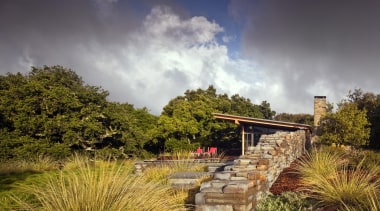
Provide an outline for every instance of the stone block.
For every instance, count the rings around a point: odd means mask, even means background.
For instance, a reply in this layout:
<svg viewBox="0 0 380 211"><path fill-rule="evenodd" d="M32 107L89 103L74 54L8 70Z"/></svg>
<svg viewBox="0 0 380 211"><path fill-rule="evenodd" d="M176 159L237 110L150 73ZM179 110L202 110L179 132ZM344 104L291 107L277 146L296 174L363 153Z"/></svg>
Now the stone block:
<svg viewBox="0 0 380 211"><path fill-rule="evenodd" d="M224 171L232 171L234 166L232 165L228 165L224 167Z"/></svg>
<svg viewBox="0 0 380 211"><path fill-rule="evenodd" d="M258 165L256 168L257 170L262 171L268 170L268 166L266 165Z"/></svg>
<svg viewBox="0 0 380 211"><path fill-rule="evenodd" d="M247 177L248 171L239 171L241 172L236 172L236 177Z"/></svg>
<svg viewBox="0 0 380 211"><path fill-rule="evenodd" d="M231 177L232 176L230 172L216 172L214 175L214 179L225 180L229 180Z"/></svg>
<svg viewBox="0 0 380 211"><path fill-rule="evenodd" d="M250 164L251 160L252 159L239 159L239 164L242 165L246 165Z"/></svg>
<svg viewBox="0 0 380 211"><path fill-rule="evenodd" d="M277 150L272 150L267 152L269 153L269 154L273 156L277 155L278 154Z"/></svg>
<svg viewBox="0 0 380 211"><path fill-rule="evenodd" d="M216 188L222 188L228 184L229 182L230 181L217 180L213 180L211 184L211 187Z"/></svg>
<svg viewBox="0 0 380 211"><path fill-rule="evenodd" d="M261 183L266 181L266 175L260 175L260 181Z"/></svg>
<svg viewBox="0 0 380 211"><path fill-rule="evenodd" d="M247 166L246 165L246 170L255 170L257 166L256 164L252 165L251 164Z"/></svg>
<svg viewBox="0 0 380 211"><path fill-rule="evenodd" d="M245 204L247 203L247 199L245 198L234 197L232 198L210 198L206 197L205 203L207 204L214 205L231 205L231 206L235 204Z"/></svg>
<svg viewBox="0 0 380 211"><path fill-rule="evenodd" d="M261 157L264 159L272 159L273 157L273 156L269 154L265 154Z"/></svg>
<svg viewBox="0 0 380 211"><path fill-rule="evenodd" d="M242 177L234 176L236 177L231 177L231 179L229 180L234 181L244 181L248 179L246 177Z"/></svg>
<svg viewBox="0 0 380 211"><path fill-rule="evenodd" d="M270 164L270 160L268 159L261 159L258 161L258 165L269 165Z"/></svg>
<svg viewBox="0 0 380 211"><path fill-rule="evenodd" d="M243 193L248 191L249 184L239 183L234 183L236 184L231 183L227 185L222 189L223 193Z"/></svg>
<svg viewBox="0 0 380 211"><path fill-rule="evenodd" d="M282 146L282 143L285 142L281 139L277 139L276 142L277 146L280 146L278 147Z"/></svg>
<svg viewBox="0 0 380 211"><path fill-rule="evenodd" d="M246 192L242 192L240 193L207 193L207 196L206 194L205 199L234 199L234 200L238 199L242 199L243 201L247 199L248 195Z"/></svg>
<svg viewBox="0 0 380 211"><path fill-rule="evenodd" d="M261 151L262 151L266 152L274 149L272 146L263 146L265 147L261 147Z"/></svg>
<svg viewBox="0 0 380 211"><path fill-rule="evenodd" d="M173 186L192 186L196 184L198 180L199 179L189 179L185 178L183 179L169 179L169 184Z"/></svg>
<svg viewBox="0 0 380 211"><path fill-rule="evenodd" d="M249 172L247 175L247 179L250 180L259 180L260 178L260 173L256 171L252 171L254 172Z"/></svg>
<svg viewBox="0 0 380 211"><path fill-rule="evenodd" d="M199 190L203 193L223 193L223 188L217 187L206 187L208 188L203 188Z"/></svg>
<svg viewBox="0 0 380 211"><path fill-rule="evenodd" d="M203 205L199 206L196 206L195 210L198 211L234 211L232 205Z"/></svg>
<svg viewBox="0 0 380 211"><path fill-rule="evenodd" d="M200 192L202 193L197 193L195 196L195 204L197 205L201 205L205 204L205 194L207 193L204 193Z"/></svg>
<svg viewBox="0 0 380 211"><path fill-rule="evenodd" d="M253 202L249 203L246 205L233 205L233 210L236 211L248 211L252 210L252 203Z"/></svg>
<svg viewBox="0 0 380 211"><path fill-rule="evenodd" d="M205 188L211 188L212 186L212 184L213 180L211 181L203 182L200 187L200 191L201 190Z"/></svg>

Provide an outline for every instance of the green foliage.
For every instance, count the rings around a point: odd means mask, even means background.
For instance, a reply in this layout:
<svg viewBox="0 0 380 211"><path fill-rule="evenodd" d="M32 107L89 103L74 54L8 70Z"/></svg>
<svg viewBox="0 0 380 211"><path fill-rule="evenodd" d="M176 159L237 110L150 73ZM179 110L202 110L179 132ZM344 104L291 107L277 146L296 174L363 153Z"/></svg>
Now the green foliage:
<svg viewBox="0 0 380 211"><path fill-rule="evenodd" d="M299 195L297 193L291 192L284 192L279 195L268 194L262 199L259 202L256 206L256 210L261 211L279 211L277 210L286 211L291 211L308 210L309 207L311 207L311 203L304 199Z"/></svg>
<svg viewBox="0 0 380 211"><path fill-rule="evenodd" d="M273 118L278 121L292 122L296 123L305 124L313 126L314 124L314 116L310 114L294 114L284 113L280 113Z"/></svg>
<svg viewBox="0 0 380 211"><path fill-rule="evenodd" d="M28 159L31 155L42 154L49 155L58 159L69 156L73 151L86 149L90 152L110 148L114 156L139 156L144 155L144 145L151 137L148 131L155 126L156 118L145 109L134 109L132 105L107 102L108 92L99 87L86 85L83 81L74 71L59 66L45 67L39 68L34 68L26 75L9 73L5 76L0 76L0 160L15 159Z"/></svg>
<svg viewBox="0 0 380 211"><path fill-rule="evenodd" d="M181 147L185 149L195 149L198 145L207 146L216 145L223 146L223 142L229 141L229 145L240 140L236 125L220 121L216 121L213 117L213 113L225 113L253 117L262 118L266 117L271 118L275 112L271 111L269 103L265 101L259 106L252 104L250 100L236 94L230 98L225 94L217 94L214 87L210 86L205 90L200 89L194 90L187 90L183 96L179 96L171 100L163 109L163 111L158 120L157 128L153 130L154 138L154 143L162 151L174 151Z"/></svg>
<svg viewBox="0 0 380 211"><path fill-rule="evenodd" d="M187 90L183 96L179 96L172 100L165 106L161 115L157 117L149 113L146 108L138 109L127 103L117 103L107 101L108 92L99 87L87 85L74 71L60 66L46 66L39 68L33 67L31 71L24 75L20 73L0 76L0 160L21 160L37 154L48 155L57 159L65 158L76 151L85 152L90 155L104 157L108 154L114 157L145 157L150 156L149 152L158 153L164 151L173 151L181 149L193 150L201 145L205 146L218 145L222 151L224 144L228 149L235 145L240 146L239 130L236 125L222 121L216 121L213 117L214 112L261 118L272 118L275 112L270 109L270 104L264 100L260 105L254 105L249 99L236 95L229 97L225 94L216 94L216 90L211 86L205 90Z"/></svg>
<svg viewBox="0 0 380 211"><path fill-rule="evenodd" d="M355 147L363 146L368 144L369 137L370 133L370 124L367 119L366 111L358 109L357 105L354 103L344 102L339 105L338 111L335 113L328 113L321 121L321 134L320 139L322 143L330 144L334 143L338 145L344 144L345 145L351 145Z"/></svg>
<svg viewBox="0 0 380 211"><path fill-rule="evenodd" d="M302 160L298 166L298 171L300 174L304 189L303 190L307 195L309 197L318 201L321 206L336 210L379 210L380 208L379 200L380 188L380 180L378 177L380 170L379 166L374 166L368 169L363 167L364 159L356 166L349 166L347 160L343 160L343 158L340 154L333 151L321 151L313 151L309 156Z"/></svg>
<svg viewBox="0 0 380 211"><path fill-rule="evenodd" d="M377 166L380 166L380 152L375 151L371 150L364 150L359 149L355 150L350 150L348 158L349 160L349 165L353 166L357 166L362 160L364 160L366 161L362 164L363 168L368 169L370 169Z"/></svg>
<svg viewBox="0 0 380 211"><path fill-rule="evenodd" d="M361 110L365 110L369 121L371 125L371 129L369 145L372 148L380 149L380 96L379 94L375 95L374 93L369 92L363 93L362 89L355 89L354 91L350 91L347 97L348 97L348 101L357 104L359 109Z"/></svg>
<svg viewBox="0 0 380 211"><path fill-rule="evenodd" d="M183 150L193 151L197 148L199 147L199 143L190 143L190 141L182 139L180 140L178 140L170 138L165 142L165 149L167 149L167 151L174 152L180 151Z"/></svg>
<svg viewBox="0 0 380 211"><path fill-rule="evenodd" d="M263 114L265 119L273 119L273 118L276 114L276 112L272 110L271 111L270 104L266 101L261 101L263 102L259 105L259 109L262 114Z"/></svg>

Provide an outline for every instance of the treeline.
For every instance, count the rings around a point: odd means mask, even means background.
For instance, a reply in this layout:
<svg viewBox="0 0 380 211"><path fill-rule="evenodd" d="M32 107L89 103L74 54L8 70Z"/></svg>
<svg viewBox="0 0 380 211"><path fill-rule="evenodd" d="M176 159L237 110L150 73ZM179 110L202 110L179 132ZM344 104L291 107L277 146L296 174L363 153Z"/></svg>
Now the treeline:
<svg viewBox="0 0 380 211"><path fill-rule="evenodd" d="M108 92L100 87L87 85L74 71L60 66L45 66L41 68L34 68L27 74L18 73L14 74L10 73L0 77L0 159L26 159L38 155L49 155L58 159L66 157L77 151L99 156L132 157L130 156L147 157L165 151L174 151L178 149L194 149L199 146L206 146L217 145L228 149L239 143L240 139L238 128L233 124L221 121L216 121L211 114L215 112L270 119L274 117L275 112L271 110L269 102L264 101L259 105L255 105L248 99L236 94L230 97L226 94L217 94L215 88L211 86L206 89L188 90L181 96L174 98L164 107L161 116L151 115L146 108L134 108L132 104L107 101Z"/></svg>

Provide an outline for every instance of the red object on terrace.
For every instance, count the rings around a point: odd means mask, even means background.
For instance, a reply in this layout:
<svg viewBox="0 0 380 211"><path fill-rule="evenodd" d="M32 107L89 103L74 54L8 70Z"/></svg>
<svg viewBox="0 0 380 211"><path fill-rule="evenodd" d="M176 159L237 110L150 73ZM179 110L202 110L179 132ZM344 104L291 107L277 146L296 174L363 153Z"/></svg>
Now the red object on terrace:
<svg viewBox="0 0 380 211"><path fill-rule="evenodd" d="M199 157L200 156L203 154L203 149L202 148L198 148L194 153L193 151L193 154Z"/></svg>
<svg viewBox="0 0 380 211"><path fill-rule="evenodd" d="M217 147L210 147L208 151L203 154L207 155L213 155L217 153Z"/></svg>

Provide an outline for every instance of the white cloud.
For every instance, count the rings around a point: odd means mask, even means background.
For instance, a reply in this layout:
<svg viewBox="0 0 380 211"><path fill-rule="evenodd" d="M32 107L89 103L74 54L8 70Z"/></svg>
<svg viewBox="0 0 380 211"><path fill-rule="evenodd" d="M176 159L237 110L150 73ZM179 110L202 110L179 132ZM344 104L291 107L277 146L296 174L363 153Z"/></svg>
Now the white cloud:
<svg viewBox="0 0 380 211"><path fill-rule="evenodd" d="M182 94L188 89L206 88L211 84L215 86L219 92L231 95L237 93L243 97L259 96L260 89L265 86L265 77L255 68L253 63L242 59L231 59L228 55L228 47L217 42L216 35L223 32L223 28L216 23L208 21L205 17L194 17L187 19L182 19L167 7L155 7L145 18L141 27L126 37L125 42L117 48L105 50L92 50L92 54L87 53L87 61L95 61L93 64L98 73L104 75L103 79L99 81L105 89L109 90L113 100L130 102L139 108L145 106L154 113L158 114L170 99ZM103 48L100 44L93 44L91 48L98 49Z"/></svg>
<svg viewBox="0 0 380 211"><path fill-rule="evenodd" d="M100 22L88 19L82 20L83 24L73 25L71 20L67 20L69 27L51 38L49 34L37 34L33 37L29 36L20 38L21 42L17 45L13 54L7 54L9 59L16 58L17 67L11 71L27 70L30 66L59 65L72 69L82 76L86 83L93 85L101 86L110 92L110 100L130 103L138 107L147 107L153 114L159 114L164 106L173 98L184 93L188 89L206 88L213 84L219 93L236 94L249 98L255 103L266 100L273 105L277 105L280 85L273 86L268 82L270 78L257 68L253 62L243 59L238 56L230 57L227 44L218 38L226 35L222 26L201 16L187 18L183 18L167 7L154 7L139 24L135 20L124 25L113 16L109 18L103 15L112 15L113 5L102 1L107 6L97 5L101 17L95 15L90 17L99 18ZM56 24L45 27L51 31L56 31ZM82 26L89 26L80 33L70 36L75 32L80 30ZM7 62L7 59L0 57L1 63ZM86 13L91 13L89 8ZM39 21L33 21L34 25ZM31 28L35 27L32 23Z"/></svg>

